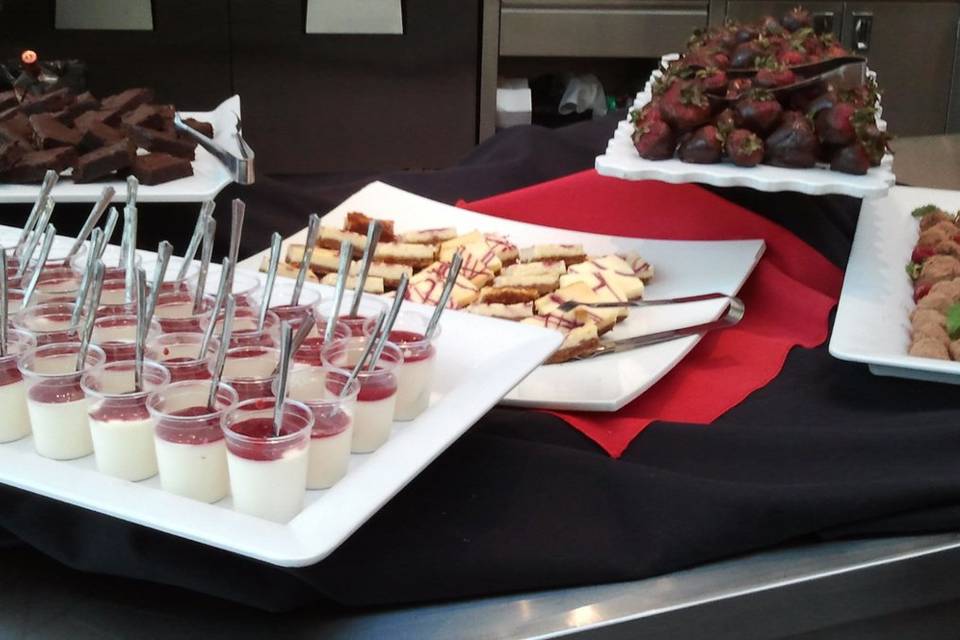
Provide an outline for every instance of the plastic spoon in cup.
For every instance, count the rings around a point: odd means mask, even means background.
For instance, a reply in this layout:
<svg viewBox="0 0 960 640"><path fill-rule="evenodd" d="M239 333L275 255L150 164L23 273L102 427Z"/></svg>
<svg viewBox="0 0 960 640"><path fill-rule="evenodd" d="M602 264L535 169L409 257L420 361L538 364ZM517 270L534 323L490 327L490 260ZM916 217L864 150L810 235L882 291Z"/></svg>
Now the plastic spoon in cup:
<svg viewBox="0 0 960 640"><path fill-rule="evenodd" d="M69 265L69 259L78 252L83 243L91 233L100 220L102 216L107 209L115 194L114 188L110 186L105 186L102 191L100 197L93 207L66 256L65 263Z"/></svg>
<svg viewBox="0 0 960 640"><path fill-rule="evenodd" d="M136 318L135 361L134 376L135 390L140 392L143 388L143 367L145 346L148 324L146 318L146 273L141 267L135 271L136 292Z"/></svg>
<svg viewBox="0 0 960 640"><path fill-rule="evenodd" d="M77 358L75 370L78 371L82 370L90 343L92 339L92 334L96 319L96 312L99 307L101 298L102 290L105 274L105 269L104 265L101 261L97 261L93 268L92 279L92 292L88 314L81 330L80 339L80 347Z"/></svg>
<svg viewBox="0 0 960 640"><path fill-rule="evenodd" d="M36 200L26 221L15 246L19 249L23 246L31 232L38 228L37 222L44 208L52 190L59 178L58 172L52 170L47 170L43 180ZM40 231L45 227L39 226Z"/></svg>
<svg viewBox="0 0 960 640"><path fill-rule="evenodd" d="M216 399L216 392L219 386L221 380L227 352L229 345L236 305L235 297L230 293L226 299L222 336L212 374L210 390L207 401L207 405L210 410L214 410ZM201 354L205 353L205 348L202 349Z"/></svg>
<svg viewBox="0 0 960 640"><path fill-rule="evenodd" d="M198 357L202 357L206 352L215 330L217 317L221 308L224 304L225 300L232 295L228 292L229 280L229 276L232 266L229 258L225 258L222 263L220 279L211 314L211 318L204 332L200 345Z"/></svg>
<svg viewBox="0 0 960 640"><path fill-rule="evenodd" d="M138 188L138 180L133 176L129 176L127 180L128 190L127 204L124 208L124 250L121 256L121 265L125 266L125 302L129 303L133 302L134 290L136 286L136 251L138 214L136 204L136 200Z"/></svg>
<svg viewBox="0 0 960 640"><path fill-rule="evenodd" d="M292 338L290 324L284 320L281 324L279 367L273 418L274 435L279 436L282 430L283 412L283 404L286 394L292 357Z"/></svg>
<svg viewBox="0 0 960 640"><path fill-rule="evenodd" d="M91 237L91 246L85 262L85 267L75 302L71 317L71 327L79 321L82 310L85 304L91 281L94 275L95 267L99 259L99 255L103 241L103 232L98 228L93 230Z"/></svg>
<svg viewBox="0 0 960 640"><path fill-rule="evenodd" d="M327 323L324 334L324 341L328 342L333 339L335 331L335 324L338 317L347 281L351 259L352 243L346 239L341 241L337 277L333 306L327 319Z"/></svg>
<svg viewBox="0 0 960 640"><path fill-rule="evenodd" d="M230 242L228 250L228 255L231 265L235 266L237 262L244 219L245 211L245 203L239 199L232 200L232 216ZM231 271L229 275L229 285L228 289L232 294L233 286L233 272Z"/></svg>
<svg viewBox="0 0 960 640"><path fill-rule="evenodd" d="M213 251L215 234L217 223L212 217L206 220L203 236L203 242L201 256L201 262L197 278L196 288L194 294L193 309L194 313L199 313L201 307Z"/></svg>
<svg viewBox="0 0 960 640"><path fill-rule="evenodd" d="M368 368L372 369L380 357L385 346L404 300L408 284L408 277L405 272L401 277L395 296L393 303L389 311L383 328L383 332L379 339L376 347L372 355Z"/></svg>
<svg viewBox="0 0 960 640"><path fill-rule="evenodd" d="M311 331L315 325L315 320L312 315L307 315L298 327L291 340L290 357L293 358L296 353L302 346ZM279 374L280 362L274 369L274 375Z"/></svg>
<svg viewBox="0 0 960 640"><path fill-rule="evenodd" d="M36 290L42 271L42 266L46 261L49 255L56 233L56 229L52 224L48 224L45 232L42 246L40 250L38 261L38 266L32 273L29 281L27 285L24 289L22 304L22 308L28 307Z"/></svg>
<svg viewBox="0 0 960 640"><path fill-rule="evenodd" d="M462 255L459 251L452 257L449 271L442 291L438 302L425 330L424 336L427 340L433 335L439 323L440 318L447 304L457 280L462 264Z"/></svg>
<svg viewBox="0 0 960 640"><path fill-rule="evenodd" d="M312 256L315 247L320 225L320 217L316 214L311 214L308 219L307 233L303 257L300 265L292 292L290 304L294 306L298 305L300 296L312 261Z"/></svg>
<svg viewBox="0 0 960 640"><path fill-rule="evenodd" d="M55 205L53 198L47 198L39 219L37 229L30 235L22 249L20 257L20 264L16 274L17 277L22 277L29 266L34 252L41 239L41 230L47 229L51 218L53 209ZM37 271L41 270L47 258L45 256L43 260L38 262L38 267Z"/></svg>
<svg viewBox="0 0 960 640"><path fill-rule="evenodd" d="M158 245L157 260L154 273L153 284L148 297L145 312L145 323L148 328L151 323L164 280L173 248L170 242L164 240Z"/></svg>
<svg viewBox="0 0 960 640"><path fill-rule="evenodd" d="M340 392L340 396L344 395L351 385L353 381L357 378L363 367L365 362L373 350L377 341L377 337L384 325L385 321L385 314L378 314L377 324L374 330L367 339L364 349L359 359L348 376Z"/></svg>
<svg viewBox="0 0 960 640"><path fill-rule="evenodd" d="M181 282L186 276L190 266L193 261L200 246L201 240L205 240L205 235L208 225L208 220L212 220L212 214L216 204L211 199L203 202L196 222L195 227L187 248L184 254L182 263L176 279Z"/></svg>
<svg viewBox="0 0 960 640"><path fill-rule="evenodd" d="M106 221L103 228L103 236L104 240L100 248L100 253L96 258L101 259L112 237L119 218L119 213L115 207L110 207L108 212Z"/></svg>
<svg viewBox="0 0 960 640"><path fill-rule="evenodd" d="M259 333L263 331L267 313L269 309L271 298L277 275L281 251L282 238L279 233L274 232L271 237L271 249L268 270L264 287L264 292L261 299L261 303L257 320L257 332Z"/></svg>
<svg viewBox="0 0 960 640"><path fill-rule="evenodd" d="M363 254L361 263L355 284L354 293L349 315L356 316L358 312L366 280L369 272L370 266L373 261L381 230L381 224L379 220L374 220L368 227L365 250Z"/></svg>
<svg viewBox="0 0 960 640"><path fill-rule="evenodd" d="M8 302L7 261L7 256L6 249L0 247L0 357L6 356L7 342Z"/></svg>

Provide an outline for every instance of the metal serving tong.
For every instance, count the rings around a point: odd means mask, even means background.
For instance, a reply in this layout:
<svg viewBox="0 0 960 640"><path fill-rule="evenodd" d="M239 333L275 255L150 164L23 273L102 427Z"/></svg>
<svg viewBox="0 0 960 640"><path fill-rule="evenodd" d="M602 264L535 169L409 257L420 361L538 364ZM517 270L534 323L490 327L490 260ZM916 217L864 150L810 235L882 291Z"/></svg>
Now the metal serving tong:
<svg viewBox="0 0 960 640"><path fill-rule="evenodd" d="M237 116L236 130L233 134L237 141L240 153L240 157L233 155L212 139L207 137L183 122L179 112L174 115L174 126L181 132L191 137L215 157L230 171L235 182L242 185L253 184L255 180L254 165L255 155L252 149L246 142L242 135L241 120Z"/></svg>
<svg viewBox="0 0 960 640"><path fill-rule="evenodd" d="M726 298L728 302L723 316L716 320L695 325L617 340L602 340L595 350L573 358L573 360L580 360L614 353L618 353L642 347L661 343L688 336L705 333L713 330L727 328L738 324L743 317L745 310L744 304L739 298L722 294L705 294L700 296L693 296L668 300L640 301L655 304L668 304L699 301L720 298ZM617 303L593 303L582 305L591 307L608 306L626 306ZM646 306L640 303L627 306Z"/></svg>

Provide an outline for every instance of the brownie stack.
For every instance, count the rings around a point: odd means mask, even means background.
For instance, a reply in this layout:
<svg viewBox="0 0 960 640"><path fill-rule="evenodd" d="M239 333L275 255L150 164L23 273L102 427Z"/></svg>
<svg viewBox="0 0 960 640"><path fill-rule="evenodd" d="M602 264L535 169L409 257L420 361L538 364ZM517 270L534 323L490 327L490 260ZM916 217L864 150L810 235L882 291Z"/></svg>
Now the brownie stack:
<svg viewBox="0 0 960 640"><path fill-rule="evenodd" d="M71 168L73 181L80 183L121 178L133 173L143 185L156 185L192 175L197 143L190 137L177 132L173 120L176 109L173 105L155 104L153 91L146 88L133 88L100 100L88 92L76 95L62 89L39 95L25 95L21 101L13 91L0 92L0 182L26 183L41 182L47 170L64 171ZM208 123L186 118L185 123L209 138L213 136L213 127Z"/></svg>

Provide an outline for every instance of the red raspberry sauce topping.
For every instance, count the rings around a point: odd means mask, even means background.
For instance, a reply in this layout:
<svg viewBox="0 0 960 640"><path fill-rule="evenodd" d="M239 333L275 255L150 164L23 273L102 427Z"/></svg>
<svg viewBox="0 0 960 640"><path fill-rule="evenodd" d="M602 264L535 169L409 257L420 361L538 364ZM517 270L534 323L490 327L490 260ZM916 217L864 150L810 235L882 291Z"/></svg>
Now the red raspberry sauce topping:
<svg viewBox="0 0 960 640"><path fill-rule="evenodd" d="M432 344L421 346L414 348L406 348L405 345L418 343L424 340L424 335L411 331L397 330L391 330L389 337L389 341L397 345L403 353L405 363L427 360L435 354L435 349Z"/></svg>
<svg viewBox="0 0 960 640"><path fill-rule="evenodd" d="M341 433L351 425L351 417L345 412L338 409L335 413L328 415L318 415L314 413L315 424L310 437L316 439L330 437Z"/></svg>
<svg viewBox="0 0 960 640"><path fill-rule="evenodd" d="M128 399L107 399L100 402L98 407L89 414L90 419L101 422L112 421L136 421L148 419L150 415L146 405L146 398L143 397L135 401Z"/></svg>
<svg viewBox="0 0 960 640"><path fill-rule="evenodd" d="M253 460L266 461L279 459L290 446L278 446L265 442L243 443L227 440L227 446L231 453L240 457ZM248 437L264 440L272 439L274 435L274 426L272 418L264 417L262 418L251 418L235 424L231 427L232 431ZM292 420L285 420L279 435L284 436L292 434L299 430Z"/></svg>
<svg viewBox="0 0 960 640"><path fill-rule="evenodd" d="M366 378L362 377L358 378L361 386L358 396L358 401L365 402L379 401L390 397L396 393L397 389L396 379L395 375L383 375L370 378ZM342 387L343 381L328 381L327 386L328 390L334 394L338 393Z"/></svg>
<svg viewBox="0 0 960 640"><path fill-rule="evenodd" d="M79 382L67 383L56 381L40 381L29 389L28 396L31 401L42 403L67 403L82 400L85 396Z"/></svg>
<svg viewBox="0 0 960 640"><path fill-rule="evenodd" d="M169 415L176 417L192 417L209 415L210 417L200 420L193 421L187 426L181 420L160 419L156 427L156 435L166 441L180 444L199 445L218 441L224 438L220 425L220 413L212 414L206 406L195 406L173 412Z"/></svg>

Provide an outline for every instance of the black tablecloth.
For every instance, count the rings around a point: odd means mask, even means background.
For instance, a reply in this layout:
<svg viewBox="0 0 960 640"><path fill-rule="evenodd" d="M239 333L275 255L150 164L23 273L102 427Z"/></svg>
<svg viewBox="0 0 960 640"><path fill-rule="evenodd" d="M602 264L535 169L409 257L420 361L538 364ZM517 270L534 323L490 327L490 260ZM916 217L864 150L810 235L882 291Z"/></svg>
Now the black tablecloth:
<svg viewBox="0 0 960 640"><path fill-rule="evenodd" d="M282 609L322 600L352 605L398 604L646 577L765 547L822 537L951 530L960 524L960 411L952 387L871 376L865 366L832 360L825 347L793 350L781 375L709 427L655 422L635 440L620 460L613 460L559 419L542 413L495 408L326 560L307 569L283 570L3 486L0 496L0 560L35 549L81 571L122 576L183 587L262 608ZM479 198L589 168L616 124L611 118L555 131L529 127L508 130L482 145L459 165L443 171L398 173L380 177L397 186L444 201ZM269 231L288 233L302 227L308 211L327 211L374 176L267 177L250 189L231 188L218 199L221 220L228 220L229 198L242 193L248 204L244 251L260 250ZM843 267L854 235L858 200L728 189L716 192L784 225ZM141 247L173 234L182 240L192 225L195 208L143 206ZM58 210L59 227L68 227L84 215L82 209ZM1 210L6 223L24 214L22 208Z"/></svg>

